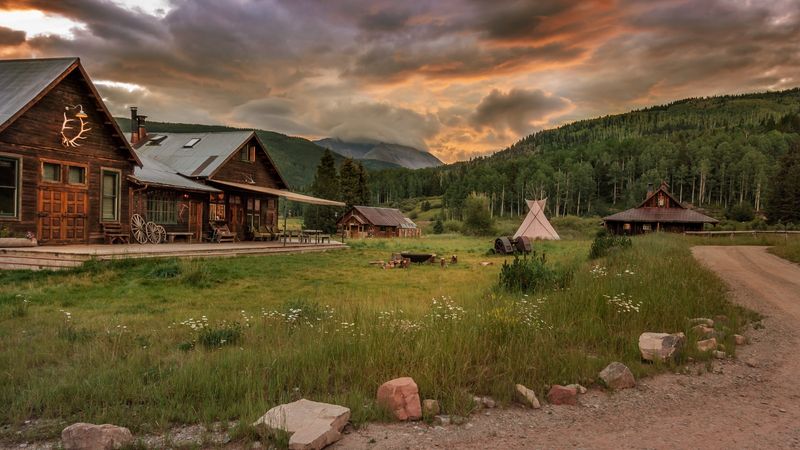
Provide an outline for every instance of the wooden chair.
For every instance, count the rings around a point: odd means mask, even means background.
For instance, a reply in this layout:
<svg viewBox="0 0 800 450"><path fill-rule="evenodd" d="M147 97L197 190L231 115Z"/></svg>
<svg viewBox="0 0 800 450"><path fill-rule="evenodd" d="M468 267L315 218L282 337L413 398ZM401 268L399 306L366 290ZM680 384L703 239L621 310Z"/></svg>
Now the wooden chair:
<svg viewBox="0 0 800 450"><path fill-rule="evenodd" d="M227 224L211 221L210 225L213 232L212 237L212 241L219 243L228 242L232 243L236 240L236 235L228 228Z"/></svg>
<svg viewBox="0 0 800 450"><path fill-rule="evenodd" d="M257 228L251 226L251 233L254 241L257 240L273 240L274 236L270 228L262 225Z"/></svg>
<svg viewBox="0 0 800 450"><path fill-rule="evenodd" d="M129 233L124 233L122 224L118 223L102 223L104 239L107 244L121 243L119 244L130 244L129 238L130 239Z"/></svg>

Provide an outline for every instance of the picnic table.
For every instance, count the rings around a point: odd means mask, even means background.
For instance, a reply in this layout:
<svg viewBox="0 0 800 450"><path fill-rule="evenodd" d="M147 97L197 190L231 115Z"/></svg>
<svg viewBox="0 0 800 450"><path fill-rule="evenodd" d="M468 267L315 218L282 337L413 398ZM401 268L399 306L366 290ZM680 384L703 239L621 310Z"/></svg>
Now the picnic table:
<svg viewBox="0 0 800 450"><path fill-rule="evenodd" d="M330 243L330 235L324 234L324 230L310 229L303 229L300 237L300 241L303 242L311 243L311 239L313 238L315 244L324 243L326 239Z"/></svg>

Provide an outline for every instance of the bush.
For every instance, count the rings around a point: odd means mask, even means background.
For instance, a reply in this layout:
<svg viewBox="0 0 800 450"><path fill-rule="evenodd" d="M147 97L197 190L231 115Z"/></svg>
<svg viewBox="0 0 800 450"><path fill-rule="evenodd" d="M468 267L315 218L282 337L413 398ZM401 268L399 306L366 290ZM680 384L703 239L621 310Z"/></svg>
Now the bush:
<svg viewBox="0 0 800 450"><path fill-rule="evenodd" d="M426 200L422 202L420 207L421 211L428 211L431 209L431 205L430 201Z"/></svg>
<svg viewBox="0 0 800 450"><path fill-rule="evenodd" d="M418 218L418 213L415 211L411 211L408 216L408 218L414 220Z"/></svg>
<svg viewBox="0 0 800 450"><path fill-rule="evenodd" d="M589 256L590 259L595 259L605 256L613 249L621 249L628 248L633 244L630 238L626 236L616 236L610 233L605 229L601 229L597 234L592 244Z"/></svg>
<svg viewBox="0 0 800 450"><path fill-rule="evenodd" d="M538 257L534 251L529 257L525 256L521 258L515 255L513 262L510 264L505 260L502 266L499 277L499 283L502 288L509 291L514 291L531 292L548 288L563 288L572 280L572 270L554 270L547 266L545 253Z"/></svg>
<svg viewBox="0 0 800 450"><path fill-rule="evenodd" d="M443 224L445 231L454 233L458 233L462 232L463 228L463 226L462 222L455 220L448 220L443 223Z"/></svg>
<svg viewBox="0 0 800 450"><path fill-rule="evenodd" d="M214 348L226 345L232 345L238 342L242 335L242 327L238 322L226 323L224 322L215 327L206 327L201 329L198 334L198 342L206 348Z"/></svg>
<svg viewBox="0 0 800 450"><path fill-rule="evenodd" d="M734 220L740 222L748 222L754 220L754 211L752 206L746 203L743 203L739 205L732 205L727 208L725 212L725 217L731 220Z"/></svg>
<svg viewBox="0 0 800 450"><path fill-rule="evenodd" d="M444 225L440 217L438 217L435 222L433 226L433 230L434 234L442 234L444 231Z"/></svg>
<svg viewBox="0 0 800 450"><path fill-rule="evenodd" d="M488 198L484 195L472 193L466 200L465 208L464 233L479 236L493 234L494 228L494 221L488 208Z"/></svg>

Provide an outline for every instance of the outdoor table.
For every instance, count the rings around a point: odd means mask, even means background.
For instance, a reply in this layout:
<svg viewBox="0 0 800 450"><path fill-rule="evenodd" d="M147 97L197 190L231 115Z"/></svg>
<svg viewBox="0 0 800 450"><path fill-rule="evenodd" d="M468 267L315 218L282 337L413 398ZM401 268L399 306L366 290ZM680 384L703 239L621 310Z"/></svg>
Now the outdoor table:
<svg viewBox="0 0 800 450"><path fill-rule="evenodd" d="M303 230L303 233L309 236L314 236L315 241L315 245L319 243L319 237L323 232L322 230L310 229L305 229L307 230Z"/></svg>

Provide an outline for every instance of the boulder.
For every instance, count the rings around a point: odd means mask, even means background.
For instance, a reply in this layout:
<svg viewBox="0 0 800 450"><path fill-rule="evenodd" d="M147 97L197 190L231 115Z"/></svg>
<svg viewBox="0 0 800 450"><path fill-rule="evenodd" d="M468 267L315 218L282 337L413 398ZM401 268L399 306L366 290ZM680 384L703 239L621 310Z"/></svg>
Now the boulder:
<svg viewBox="0 0 800 450"><path fill-rule="evenodd" d="M440 406L438 401L433 399L425 399L422 404L422 412L425 417L430 417L438 415L440 412Z"/></svg>
<svg viewBox="0 0 800 450"><path fill-rule="evenodd" d="M714 334L715 330L714 329L702 324L698 325L697 325L692 328L693 332L699 336L707 336L713 334Z"/></svg>
<svg viewBox="0 0 800 450"><path fill-rule="evenodd" d="M515 399L524 405L533 409L540 409L541 405L534 391L529 389L521 384L516 384L515 389Z"/></svg>
<svg viewBox="0 0 800 450"><path fill-rule="evenodd" d="M612 362L599 373L599 378L604 382L606 386L614 390L618 390L636 387L636 382L634 376L628 367L619 362Z"/></svg>
<svg viewBox="0 0 800 450"><path fill-rule="evenodd" d="M422 415L418 386L411 377L402 377L385 382L379 387L377 393L377 403L393 413L396 419L401 421L412 420L419 420Z"/></svg>
<svg viewBox="0 0 800 450"><path fill-rule="evenodd" d="M547 396L549 402L554 405L577 405L577 397L578 391L575 387L558 385L552 385Z"/></svg>
<svg viewBox="0 0 800 450"><path fill-rule="evenodd" d="M61 435L63 448L66 450L105 450L118 449L133 444L133 436L129 429L122 427L109 424L98 425L86 423L76 423L67 427L63 430Z"/></svg>
<svg viewBox="0 0 800 450"><path fill-rule="evenodd" d="M663 361L674 359L680 354L685 344L686 338L683 333L677 333L673 334L645 332L640 335L638 344L643 360L654 361L658 360Z"/></svg>
<svg viewBox="0 0 800 450"><path fill-rule="evenodd" d="M717 349L717 342L716 338L712 338L704 340L698 341L696 344L698 351L705 352L711 351Z"/></svg>
<svg viewBox="0 0 800 450"><path fill-rule="evenodd" d="M744 335L735 334L734 336L733 334L734 341L736 345L745 345L747 344L747 340Z"/></svg>
<svg viewBox="0 0 800 450"><path fill-rule="evenodd" d="M276 430L282 430L291 434L289 441L289 448L294 450L309 449L318 450L337 441L341 438L341 432L350 418L350 409L342 406L301 399L291 403L279 405L271 409L253 424L255 428L263 431Z"/></svg>

